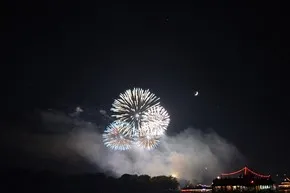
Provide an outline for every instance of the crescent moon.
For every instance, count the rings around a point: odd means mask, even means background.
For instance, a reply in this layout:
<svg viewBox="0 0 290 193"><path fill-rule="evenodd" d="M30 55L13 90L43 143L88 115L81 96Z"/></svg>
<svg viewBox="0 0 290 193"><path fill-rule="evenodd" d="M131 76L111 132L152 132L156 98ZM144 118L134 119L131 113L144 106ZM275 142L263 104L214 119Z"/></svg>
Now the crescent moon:
<svg viewBox="0 0 290 193"><path fill-rule="evenodd" d="M194 95L194 96L198 96L199 92L197 90Z"/></svg>

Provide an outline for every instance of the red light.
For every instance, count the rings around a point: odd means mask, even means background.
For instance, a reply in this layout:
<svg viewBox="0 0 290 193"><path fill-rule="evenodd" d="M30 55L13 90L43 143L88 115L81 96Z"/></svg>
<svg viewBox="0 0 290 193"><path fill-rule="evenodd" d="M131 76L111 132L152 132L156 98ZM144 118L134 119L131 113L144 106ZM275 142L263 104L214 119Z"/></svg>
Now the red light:
<svg viewBox="0 0 290 193"><path fill-rule="evenodd" d="M251 183L253 184L254 182L252 179Z"/></svg>
<svg viewBox="0 0 290 193"><path fill-rule="evenodd" d="M231 173L223 174L222 175L222 176L226 176L233 175L237 174L243 171L244 171L244 175L245 175L249 172L257 176L264 178L268 178L271 176L269 175L262 175L255 172L246 167L243 168L237 171Z"/></svg>

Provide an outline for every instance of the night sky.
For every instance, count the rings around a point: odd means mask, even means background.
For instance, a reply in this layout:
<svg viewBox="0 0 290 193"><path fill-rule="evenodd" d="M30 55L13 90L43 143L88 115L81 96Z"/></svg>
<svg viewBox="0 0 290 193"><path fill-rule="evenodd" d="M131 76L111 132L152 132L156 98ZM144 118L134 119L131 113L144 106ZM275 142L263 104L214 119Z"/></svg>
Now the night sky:
<svg viewBox="0 0 290 193"><path fill-rule="evenodd" d="M289 139L289 105L287 65L289 61L288 31L285 13L282 9L283 5L262 3L219 3L213 2L175 4L168 2L159 4L139 3L132 4L112 3L101 3L97 1L71 1L67 2L53 1L28 2L10 3L3 19L1 44L2 48L2 97L2 120L1 133L13 129L13 125L22 122L26 114L36 109L46 109L50 108L62 110L72 109L79 105L85 108L96 109L96 115L99 109L109 110L114 98L126 89L135 87L148 88L162 99L163 106L168 109L172 121L168 133L180 132L190 126L203 130L212 129L237 147L246 158L246 165L262 173L281 173L290 172ZM199 90L199 96L194 96L195 90Z"/></svg>

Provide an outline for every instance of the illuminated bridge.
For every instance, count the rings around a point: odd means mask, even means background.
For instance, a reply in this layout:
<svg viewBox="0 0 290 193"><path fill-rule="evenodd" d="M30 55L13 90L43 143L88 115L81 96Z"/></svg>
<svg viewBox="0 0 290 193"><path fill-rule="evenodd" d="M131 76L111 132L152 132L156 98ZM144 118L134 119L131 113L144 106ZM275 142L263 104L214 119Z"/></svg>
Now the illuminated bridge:
<svg viewBox="0 0 290 193"><path fill-rule="evenodd" d="M224 173L220 176L213 180L212 188L212 192L261 192L259 191L268 192L274 192L276 188L274 184L274 181L272 180L270 175L263 175L256 172L246 167L245 167L241 169L240 170L228 173Z"/></svg>

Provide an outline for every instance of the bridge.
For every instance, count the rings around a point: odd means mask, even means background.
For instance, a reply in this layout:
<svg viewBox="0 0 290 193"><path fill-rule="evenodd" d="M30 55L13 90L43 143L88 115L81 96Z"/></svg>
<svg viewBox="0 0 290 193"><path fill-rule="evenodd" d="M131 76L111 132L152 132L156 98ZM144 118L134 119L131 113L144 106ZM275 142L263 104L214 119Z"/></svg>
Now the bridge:
<svg viewBox="0 0 290 193"><path fill-rule="evenodd" d="M247 167L245 167L241 169L233 172L227 173L222 173L221 176L224 177L233 176L239 174L243 174L245 176L249 174L262 178L269 178L272 176L268 175L263 175L255 172Z"/></svg>

